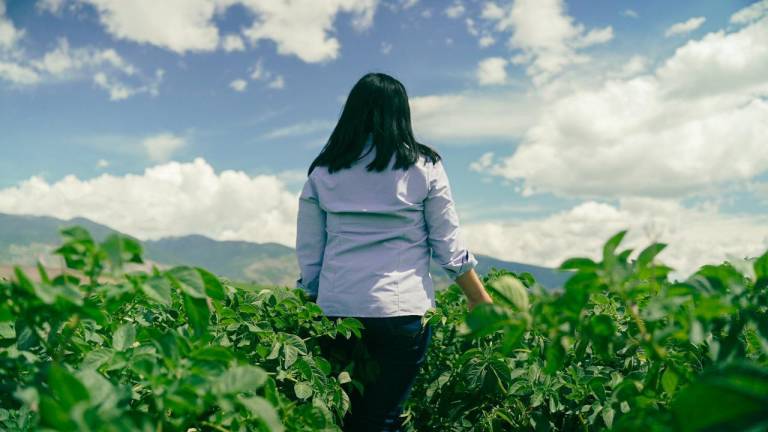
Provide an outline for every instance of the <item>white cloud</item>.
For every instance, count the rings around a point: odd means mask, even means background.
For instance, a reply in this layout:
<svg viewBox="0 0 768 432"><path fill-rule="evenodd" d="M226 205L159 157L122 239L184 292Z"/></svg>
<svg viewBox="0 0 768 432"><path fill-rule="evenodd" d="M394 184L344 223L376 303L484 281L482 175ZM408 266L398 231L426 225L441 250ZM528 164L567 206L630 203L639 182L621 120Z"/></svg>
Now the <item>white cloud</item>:
<svg viewBox="0 0 768 432"><path fill-rule="evenodd" d="M385 55L387 55L391 52L392 48L393 47L391 43L384 41L381 44L380 48L380 52Z"/></svg>
<svg viewBox="0 0 768 432"><path fill-rule="evenodd" d="M285 81L283 76L278 74L274 74L263 66L263 61L260 57L250 70L250 78L254 80L264 81L268 81L267 87L274 89L283 89L285 86Z"/></svg>
<svg viewBox="0 0 768 432"><path fill-rule="evenodd" d="M160 2L153 0L77 0L95 7L106 31L116 38L149 44L182 54L188 52L212 51L220 47L227 51L238 51L246 48L239 35L229 35L222 38L215 19L217 15L225 13L230 7L238 5L245 7L254 15L251 25L243 30L243 34L254 46L261 40L271 40L276 44L278 53L284 55L295 55L306 62L312 63L332 60L338 57L340 46L338 39L333 35L335 17L342 12L352 14L352 26L361 32L371 27L378 0L324 0L321 7L315 0L168 0Z"/></svg>
<svg viewBox="0 0 768 432"><path fill-rule="evenodd" d="M126 99L140 93L147 93L155 97L159 92L159 86L162 81L164 74L163 69L158 69L153 80L148 82L144 85L136 86L129 85L116 78L109 76L102 72L97 72L93 77L93 81L96 86L105 90L108 92L112 101L117 101Z"/></svg>
<svg viewBox="0 0 768 432"><path fill-rule="evenodd" d="M414 97L410 98L414 130L418 137L457 144L494 139L508 141L520 137L535 120L540 102L533 96L511 91L491 91L489 92L468 92L452 94Z"/></svg>
<svg viewBox="0 0 768 432"><path fill-rule="evenodd" d="M562 195L595 196L682 196L699 193L732 181L745 181L768 170L768 154L765 150L765 138L768 134L768 102L763 98L768 92L768 17L732 33L716 32L682 46L653 73L626 79L613 79L604 83L578 87L545 103L540 116L511 156L504 158L487 171L508 179L522 181L524 193L550 192Z"/></svg>
<svg viewBox="0 0 768 432"><path fill-rule="evenodd" d="M648 60L646 57L639 55L634 55L625 63L621 70L619 75L625 77L629 77L634 76L647 70L648 66Z"/></svg>
<svg viewBox="0 0 768 432"><path fill-rule="evenodd" d="M486 3L481 16L485 19L495 22L495 29L500 32L512 32L507 44L511 48L522 52L514 57L515 64L528 64L527 73L532 77L535 84L543 84L562 71L566 66L588 62L590 58L576 50L593 45L607 42L613 38L612 26L587 31L583 24L573 22L573 18L566 14L564 0L518 0L502 8L494 3Z"/></svg>
<svg viewBox="0 0 768 432"><path fill-rule="evenodd" d="M166 0L159 2L152 0L79 0L92 5L98 10L100 20L106 31L116 38L155 45L179 53L190 51L209 51L218 47L219 35L217 27L212 21L215 11L215 2L208 0Z"/></svg>
<svg viewBox="0 0 768 432"><path fill-rule="evenodd" d="M109 161L108 161L104 159L101 159L97 161L97 167L101 169L103 169L109 167L110 165Z"/></svg>
<svg viewBox="0 0 768 432"><path fill-rule="evenodd" d="M691 40L676 50L675 54L664 63L657 73L663 84L664 91L676 95L686 95L690 96L732 93L741 94L759 94L767 91L768 79L768 17L735 32L727 33L721 30L707 34L699 40Z"/></svg>
<svg viewBox="0 0 768 432"><path fill-rule="evenodd" d="M247 81L246 81L242 79L237 79L232 81L229 85L232 89L238 92L242 92L246 90L247 86Z"/></svg>
<svg viewBox="0 0 768 432"><path fill-rule="evenodd" d="M731 23L744 24L756 21L768 15L768 0L761 0L753 4L738 11L731 16L730 21Z"/></svg>
<svg viewBox="0 0 768 432"><path fill-rule="evenodd" d="M285 87L285 83L284 79L282 75L277 75L268 85L269 88L276 89L282 89Z"/></svg>
<svg viewBox="0 0 768 432"><path fill-rule="evenodd" d="M54 48L37 58L29 57L22 51L15 52L10 61L0 59L0 78L18 86L29 86L48 83L78 80L91 78L96 86L107 91L111 100L122 100L140 93L157 94L164 74L163 70L157 70L153 77L147 77L137 68L122 57L113 49L100 49L89 46L81 47L70 47L69 41L63 37L58 39Z"/></svg>
<svg viewBox="0 0 768 432"><path fill-rule="evenodd" d="M260 57L252 68L251 76L250 74L251 79L256 80L269 79L272 74L263 67L263 61Z"/></svg>
<svg viewBox="0 0 768 432"><path fill-rule="evenodd" d="M60 14L63 8L64 4L66 0L37 0L35 6L38 11L43 12L47 12L56 15Z"/></svg>
<svg viewBox="0 0 768 432"><path fill-rule="evenodd" d="M768 217L761 215L724 215L715 207L707 205L690 208L682 206L674 200L636 199L622 199L617 206L595 201L587 201L572 208L541 219L532 219L515 222L491 222L462 225L470 249L477 253L487 254L501 259L556 267L569 257L584 256L599 260L603 243L612 235L623 229L630 229L620 250L630 247L635 249L633 256L654 241L669 243L669 247L658 256L662 262L675 268L677 277L686 277L701 265L719 263L730 255L741 258L763 254L768 248Z"/></svg>
<svg viewBox="0 0 768 432"><path fill-rule="evenodd" d="M490 35L486 35L481 37L478 41L479 46L483 48L489 47L495 43L495 39L491 36Z"/></svg>
<svg viewBox="0 0 768 432"><path fill-rule="evenodd" d="M119 176L104 174L88 180L81 180L74 176L68 176L54 183L49 183L38 177L33 177L16 186L0 190L0 213L47 215L65 219L82 216L142 239L153 239L197 233L221 240L242 240L258 242L278 242L291 247L295 246L295 228L299 194L288 191L279 177L272 175L250 176L243 172L227 170L217 173L204 159L198 158L189 163L171 162L146 169L143 174Z"/></svg>
<svg viewBox="0 0 768 432"><path fill-rule="evenodd" d="M637 18L640 16L639 15L635 10L631 9L627 9L622 12L622 14L623 16L633 18Z"/></svg>
<svg viewBox="0 0 768 432"><path fill-rule="evenodd" d="M238 35L231 34L226 36L222 40L222 47L226 52L241 51L245 51L245 45L243 39Z"/></svg>
<svg viewBox="0 0 768 432"><path fill-rule="evenodd" d="M0 79L2 79L18 85L33 85L38 83L41 79L39 74L34 69L14 62L6 62L0 60Z"/></svg>
<svg viewBox="0 0 768 432"><path fill-rule="evenodd" d="M20 30L14 26L13 22L6 16L6 8L4 0L0 0L0 51L5 50L9 50L14 47L17 43L24 35L24 30Z"/></svg>
<svg viewBox="0 0 768 432"><path fill-rule="evenodd" d="M489 1L484 4L481 14L481 17L488 20L499 20L503 18L506 12L494 2Z"/></svg>
<svg viewBox="0 0 768 432"><path fill-rule="evenodd" d="M506 83L507 77L506 67L508 63L506 59L499 57L491 57L483 60L479 63L476 71L476 75L479 85L497 85Z"/></svg>
<svg viewBox="0 0 768 432"><path fill-rule="evenodd" d="M482 172L491 167L493 159L494 152L486 152L477 160L470 163L469 168L471 171Z"/></svg>
<svg viewBox="0 0 768 432"><path fill-rule="evenodd" d="M353 27L360 31L369 28L372 23L378 0L325 0L320 8L315 0L278 1L272 0L242 0L243 4L260 17L242 33L254 44L265 38L276 42L278 53L284 55L295 55L305 62L312 63L323 62L335 59L339 56L340 44L337 38L331 35L334 19L339 12L353 13Z"/></svg>
<svg viewBox="0 0 768 432"><path fill-rule="evenodd" d="M455 19L460 17L464 14L466 10L462 2L457 0L449 6L444 10L445 15L451 18Z"/></svg>
<svg viewBox="0 0 768 432"><path fill-rule="evenodd" d="M186 143L184 138L170 133L161 133L146 138L142 141L142 145L147 153L150 160L156 162L160 162L168 160L176 151L184 147Z"/></svg>
<svg viewBox="0 0 768 432"><path fill-rule="evenodd" d="M665 32L665 37L669 37L677 35L681 35L689 33L697 29L706 21L706 17L694 17L684 22L677 23L669 27Z"/></svg>
<svg viewBox="0 0 768 432"><path fill-rule="evenodd" d="M79 72L87 68L97 68L103 66L108 66L126 75L130 76L136 73L137 69L132 65L125 61L115 50L111 49L102 50L89 47L76 48L71 49L67 38L59 38L56 48L44 54L41 58L30 61L38 71L49 74L53 76L62 77L72 73Z"/></svg>
<svg viewBox="0 0 768 432"><path fill-rule="evenodd" d="M335 124L331 122L322 120L312 120L274 129L262 135L261 138L268 139L272 139L307 135L322 132L328 135L331 133Z"/></svg>

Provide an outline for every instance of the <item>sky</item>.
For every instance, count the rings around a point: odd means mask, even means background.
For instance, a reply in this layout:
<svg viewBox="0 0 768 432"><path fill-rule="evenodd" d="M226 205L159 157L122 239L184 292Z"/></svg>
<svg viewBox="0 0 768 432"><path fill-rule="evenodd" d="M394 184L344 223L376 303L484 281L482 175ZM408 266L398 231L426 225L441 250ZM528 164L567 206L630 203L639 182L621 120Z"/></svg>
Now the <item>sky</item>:
<svg viewBox="0 0 768 432"><path fill-rule="evenodd" d="M0 0L0 212L69 218L81 215L143 239L198 233L217 239L295 244L298 198L308 167L330 136L351 86L366 72L386 72L403 82L409 94L415 137L442 154L461 223L461 234L472 252L524 263L553 266L572 256L600 257L601 245L614 233L627 228L626 246L639 250L657 240L670 245L659 257L684 277L703 264L756 256L768 249L768 0L697 0L672 2L653 0L197 0Z"/></svg>

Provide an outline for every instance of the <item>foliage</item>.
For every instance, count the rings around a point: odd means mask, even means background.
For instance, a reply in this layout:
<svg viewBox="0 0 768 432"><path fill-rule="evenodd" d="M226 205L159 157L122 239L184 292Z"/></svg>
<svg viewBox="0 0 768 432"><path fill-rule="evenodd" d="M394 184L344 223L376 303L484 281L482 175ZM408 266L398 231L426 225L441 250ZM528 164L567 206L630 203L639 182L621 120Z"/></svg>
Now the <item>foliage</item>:
<svg viewBox="0 0 768 432"><path fill-rule="evenodd" d="M349 407L347 391L353 383L348 373L319 356L319 337L359 337L362 324L354 318L332 322L323 316L318 306L307 302L301 290L272 287L237 286L200 268L180 267L150 273L124 270L129 265L142 262L141 245L130 238L114 234L97 244L86 230L76 227L63 230L64 244L56 251L75 272L50 278L40 266L38 284L16 267L15 281L0 281L0 430L48 429L93 431L152 430L227 430L302 431L335 430Z"/></svg>
<svg viewBox="0 0 768 432"><path fill-rule="evenodd" d="M654 244L641 251L636 260L629 261L632 250L617 251L626 231L622 231L606 242L601 262L579 257L565 261L560 268L574 271L561 293L544 292L528 274L517 275L503 270L489 273L483 281L494 299L494 304L480 304L467 315L457 286L439 294L439 308L427 318L434 326L434 338L426 366L415 387L406 412L411 430L472 431L499 431L508 430L563 431L608 429L634 431L764 430L768 422L768 253L754 261L704 266L682 283L667 280L671 269L655 261L665 244Z"/></svg>
<svg viewBox="0 0 768 432"><path fill-rule="evenodd" d="M768 253L755 260L704 266L683 282L669 281L670 269L655 259L666 245L653 243L630 261L632 250L618 250L626 232L619 232L604 245L601 261L573 257L560 266L573 272L561 293L546 291L529 275L494 269L482 278L495 303L478 305L468 314L464 297L456 284L438 293L437 308L423 317L434 329L427 360L406 404L405 415L407 431L567 431L583 430L652 431L764 430L768 425L768 257ZM0 282L0 430L168 431L187 430L337 431L349 407L348 391L363 389L366 372L349 359L324 359L320 350L322 338L360 338L363 323L353 318L331 321L298 289L244 284L222 279L201 268L182 266L149 272L130 270L142 261L142 247L136 240L115 234L98 243L82 228L63 229L64 243L56 250L70 271L52 278L41 265L35 281L17 267L13 280Z"/></svg>

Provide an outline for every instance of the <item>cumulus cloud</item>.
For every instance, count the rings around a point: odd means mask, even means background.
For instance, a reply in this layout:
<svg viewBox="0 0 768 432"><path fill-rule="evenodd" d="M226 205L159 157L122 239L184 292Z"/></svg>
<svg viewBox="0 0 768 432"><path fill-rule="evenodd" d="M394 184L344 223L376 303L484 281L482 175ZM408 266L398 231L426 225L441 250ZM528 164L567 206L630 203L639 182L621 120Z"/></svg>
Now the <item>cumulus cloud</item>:
<svg viewBox="0 0 768 432"><path fill-rule="evenodd" d="M259 58L255 64L250 69L250 78L253 80L263 81L268 82L267 87L274 89L283 89L285 86L285 81L282 75L274 74L263 66L263 59Z"/></svg>
<svg viewBox="0 0 768 432"><path fill-rule="evenodd" d="M116 176L105 174L86 180L68 176L56 182L50 183L39 177L32 177L16 186L0 190L0 213L46 215L65 219L82 216L142 239L152 239L196 233L220 240L244 240L258 242L277 242L293 247L295 240L295 225L299 194L288 191L282 181L273 175L248 176L245 172L228 170L217 173L204 159L198 158L189 163L171 162L149 168L139 175Z"/></svg>
<svg viewBox="0 0 768 432"><path fill-rule="evenodd" d="M238 92L242 92L246 90L247 86L247 81L246 81L242 79L237 79L230 82L229 86L234 90Z"/></svg>
<svg viewBox="0 0 768 432"><path fill-rule="evenodd" d="M240 36L234 34L230 34L223 38L221 43L222 47L226 52L241 51L245 51L245 46L244 42Z"/></svg>
<svg viewBox="0 0 768 432"><path fill-rule="evenodd" d="M285 87L285 81L282 75L277 75L273 80L269 82L268 87L274 89L284 89Z"/></svg>
<svg viewBox="0 0 768 432"><path fill-rule="evenodd" d="M61 13L65 2L65 0L37 0L35 6L38 11L42 12L46 12L57 15Z"/></svg>
<svg viewBox="0 0 768 432"><path fill-rule="evenodd" d="M577 23L566 12L563 0L517 0L502 7L492 2L486 3L481 15L483 19L493 21L497 32L512 32L507 44L510 48L521 51L513 59L514 63L527 65L527 72L536 84L543 84L563 70L566 66L588 62L590 58L577 50L606 42L613 38L612 26L587 30L583 24Z"/></svg>
<svg viewBox="0 0 768 432"><path fill-rule="evenodd" d="M622 12L622 14L623 16L631 18L637 18L640 16L639 15L635 10L631 9L627 9Z"/></svg>
<svg viewBox="0 0 768 432"><path fill-rule="evenodd" d="M708 34L700 40L689 41L651 73L624 79L611 79L603 84L579 88L545 103L542 114L526 132L521 143L512 154L492 166L488 172L513 180L522 181L524 193L551 192L562 195L593 196L686 196L732 181L745 181L768 170L768 154L765 150L765 138L768 134L768 102L763 98L768 92L768 17L730 33L721 31Z"/></svg>
<svg viewBox="0 0 768 432"><path fill-rule="evenodd" d="M622 247L635 249L633 257L643 248L655 241L668 243L669 247L659 256L660 260L676 269L675 277L686 277L701 265L720 262L732 256L736 258L755 257L768 250L768 217L764 215L724 215L714 206L707 204L691 208L685 207L673 200L643 199L621 199L617 205L596 201L587 201L567 210L543 218L513 222L491 222L462 225L469 246L473 251L508 260L556 267L569 257L584 256L599 260L603 243L611 236L621 230L629 229Z"/></svg>
<svg viewBox="0 0 768 432"><path fill-rule="evenodd" d="M451 94L410 97L410 106L412 111L414 131L419 137L458 144L493 139L507 141L522 136L529 127L534 122L540 105L538 99L533 96L512 91L466 92Z"/></svg>
<svg viewBox="0 0 768 432"><path fill-rule="evenodd" d="M122 0L79 0L95 7L98 12L100 21L106 31L116 38L154 45L180 53L191 51L210 51L217 47L219 39L219 30L212 21L216 7L215 2L208 0L167 0L160 2L152 0L136 0L127 2Z"/></svg>
<svg viewBox="0 0 768 432"><path fill-rule="evenodd" d="M188 52L208 52L220 48L226 51L240 51L245 49L244 36L254 47L260 40L270 40L276 44L278 53L285 55L294 55L309 63L329 61L339 57L340 43L334 35L334 22L338 13L352 14L352 26L361 32L371 26L379 0L325 0L322 7L317 7L316 0L170 0L159 2L152 0L76 0L94 7L105 30L115 38L155 46L182 54ZM243 30L242 35L222 35L215 19L234 6L245 7L254 16L251 24Z"/></svg>
<svg viewBox="0 0 768 432"><path fill-rule="evenodd" d="M142 145L146 151L149 159L156 162L168 160L176 151L184 147L186 143L184 138L170 133L162 133L145 138L142 142Z"/></svg>
<svg viewBox="0 0 768 432"><path fill-rule="evenodd" d="M479 63L476 71L476 75L479 85L497 85L506 83L507 77L506 67L508 63L506 59L499 57L491 57L483 60Z"/></svg>
<svg viewBox="0 0 768 432"><path fill-rule="evenodd" d="M9 60L0 60L0 78L17 86L29 86L45 83L59 82L91 78L96 86L108 92L111 100L122 100L140 93L157 94L165 72L159 68L152 77L148 77L113 49L102 49L89 46L79 47L71 47L68 40L62 37L58 39L55 47L36 58L28 56L20 51Z"/></svg>
<svg viewBox="0 0 768 432"><path fill-rule="evenodd" d="M768 15L768 0L760 0L747 7L740 10L731 16L730 21L731 23L740 24L744 24L756 21Z"/></svg>
<svg viewBox="0 0 768 432"><path fill-rule="evenodd" d="M665 32L665 36L668 37L686 34L691 32L699 28L705 21L705 17L694 17L684 22L677 23L669 27Z"/></svg>
<svg viewBox="0 0 768 432"><path fill-rule="evenodd" d="M461 17L466 11L465 7L461 1L455 1L444 10L445 15L451 18L455 19Z"/></svg>
<svg viewBox="0 0 768 432"><path fill-rule="evenodd" d="M378 0L325 0L322 7L318 7L315 0L282 1L266 0L226 0L225 4L241 3L260 17L242 32L253 45L264 39L274 40L279 54L296 56L308 63L324 62L336 59L339 55L340 43L337 38L331 35L334 30L333 24L337 14L341 12L353 14L352 26L359 31L369 28L372 24Z"/></svg>
<svg viewBox="0 0 768 432"><path fill-rule="evenodd" d="M4 0L0 0L0 50L8 50L14 47L24 34L24 30L21 30L15 27L13 23L6 15L6 8Z"/></svg>
<svg viewBox="0 0 768 432"><path fill-rule="evenodd" d="M140 93L147 93L155 97L159 92L159 86L163 79L164 74L164 70L158 69L155 74L155 78L142 85L129 85L117 78L109 76L103 72L99 72L94 75L93 80L97 87L99 87L107 91L112 101L117 101L126 99Z"/></svg>

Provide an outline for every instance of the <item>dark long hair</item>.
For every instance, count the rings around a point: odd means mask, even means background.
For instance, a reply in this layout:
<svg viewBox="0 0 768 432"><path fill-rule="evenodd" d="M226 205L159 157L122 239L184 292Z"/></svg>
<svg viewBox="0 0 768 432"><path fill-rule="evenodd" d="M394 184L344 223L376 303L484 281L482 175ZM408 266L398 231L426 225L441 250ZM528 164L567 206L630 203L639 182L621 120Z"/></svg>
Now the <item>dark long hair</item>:
<svg viewBox="0 0 768 432"><path fill-rule="evenodd" d="M351 89L338 122L326 144L310 166L308 176L316 166L327 166L330 173L351 167L353 163L363 157L362 153L369 134L372 134L373 145L369 152L376 148L376 158L366 166L367 170L380 172L387 168L394 153L397 159L393 169L407 169L416 162L421 154L435 163L442 157L433 149L416 141L412 129L409 103L405 87L396 79L384 73L367 73Z"/></svg>

